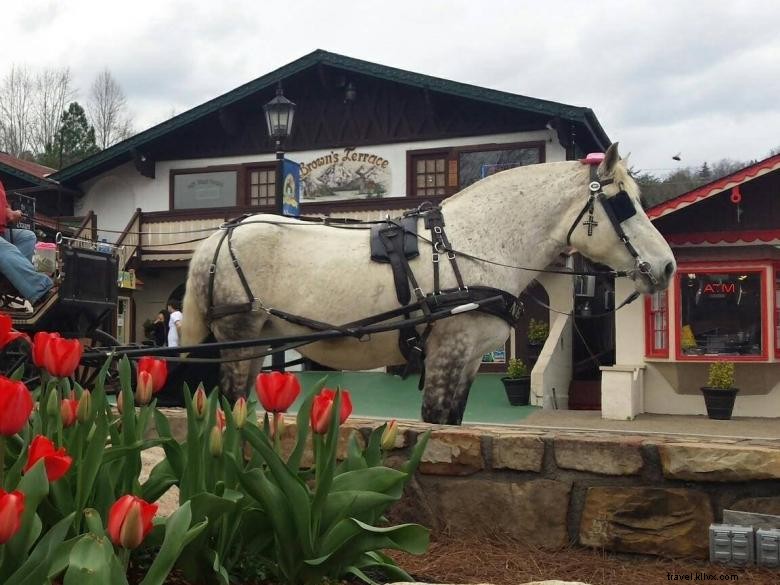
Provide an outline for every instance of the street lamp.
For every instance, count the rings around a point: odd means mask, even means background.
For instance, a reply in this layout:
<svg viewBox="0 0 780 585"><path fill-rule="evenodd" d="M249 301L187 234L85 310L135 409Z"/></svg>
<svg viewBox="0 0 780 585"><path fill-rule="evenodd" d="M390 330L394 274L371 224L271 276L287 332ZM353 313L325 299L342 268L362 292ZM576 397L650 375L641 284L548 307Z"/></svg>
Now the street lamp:
<svg viewBox="0 0 780 585"><path fill-rule="evenodd" d="M263 107L265 113L269 136L275 139L277 166L275 189L277 212L281 215L283 211L283 161L284 157L283 142L290 134L295 111L295 104L284 96L280 80L276 90L276 96ZM272 354L272 369L284 372L286 351Z"/></svg>
<svg viewBox="0 0 780 585"><path fill-rule="evenodd" d="M295 108L295 104L289 100L284 96L282 87L280 82L276 90L276 95L273 99L263 106L265 113L269 134L276 142L276 158L281 161L285 155L282 149L283 141L289 136L293 123Z"/></svg>
<svg viewBox="0 0 780 585"><path fill-rule="evenodd" d="M263 107L265 114L269 134L275 141L277 165L275 192L277 213L282 214L283 206L283 162L284 157L283 142L289 135L291 131L295 109L295 104L284 97L281 82L279 82L276 91L276 96Z"/></svg>

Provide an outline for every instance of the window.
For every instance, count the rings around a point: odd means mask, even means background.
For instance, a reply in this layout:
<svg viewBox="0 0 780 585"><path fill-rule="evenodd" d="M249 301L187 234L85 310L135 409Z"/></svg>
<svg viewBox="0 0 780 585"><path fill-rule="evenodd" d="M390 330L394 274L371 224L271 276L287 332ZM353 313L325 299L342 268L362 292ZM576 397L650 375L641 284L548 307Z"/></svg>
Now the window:
<svg viewBox="0 0 780 585"><path fill-rule="evenodd" d="M541 152L539 147L531 148L507 149L497 149L466 152L461 153L458 158L459 168L459 187L462 189L485 177L507 169L541 162Z"/></svg>
<svg viewBox="0 0 780 585"><path fill-rule="evenodd" d="M227 207L236 206L238 201L237 178L238 173L235 169L226 171L185 173L173 173L173 209L193 209Z"/></svg>
<svg viewBox="0 0 780 585"><path fill-rule="evenodd" d="M669 344L668 325L669 321L668 312L668 295L667 291L660 291L646 298L646 323L645 327L646 335L646 354L651 357L668 357L669 353Z"/></svg>
<svg viewBox="0 0 780 585"><path fill-rule="evenodd" d="M269 167L264 167L250 168L247 173L248 187L248 204L251 206L270 207L275 205L276 182L276 171L274 166Z"/></svg>
<svg viewBox="0 0 780 585"><path fill-rule="evenodd" d="M513 144L496 144L451 148L444 150L413 151L408 154L409 175L408 192L415 196L449 196L483 178L509 168L544 162L544 143L515 143Z"/></svg>
<svg viewBox="0 0 780 585"><path fill-rule="evenodd" d="M683 269L678 279L680 304L678 358L704 356L731 356L758 359L766 356L763 344L762 277L763 272L754 270L723 270L713 269L703 272Z"/></svg>
<svg viewBox="0 0 780 585"><path fill-rule="evenodd" d="M447 160L445 156L434 155L430 157L414 157L413 161L414 175L414 194L418 196L446 195L446 174Z"/></svg>

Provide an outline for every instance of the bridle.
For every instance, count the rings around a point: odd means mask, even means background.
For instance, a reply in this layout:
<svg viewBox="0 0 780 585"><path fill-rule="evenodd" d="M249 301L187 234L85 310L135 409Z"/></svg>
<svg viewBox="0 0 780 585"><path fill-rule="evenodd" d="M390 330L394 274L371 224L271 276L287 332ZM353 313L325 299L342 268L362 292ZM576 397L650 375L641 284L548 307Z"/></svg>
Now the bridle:
<svg viewBox="0 0 780 585"><path fill-rule="evenodd" d="M622 227L622 223L636 214L636 207L620 182L618 193L610 197L603 192L603 187L615 183L613 178L601 180L598 176L597 165L591 165L590 172L589 195L587 201L568 230L566 241L567 245L571 245L571 237L575 229L581 225L586 226L588 238L593 235L594 228L598 226L598 222L594 220L593 214L596 201L600 203L618 238L635 261L635 268L632 272L642 274L653 286L658 283L657 279L652 273L652 268L649 262L643 260ZM580 220L588 213L588 219L580 224Z"/></svg>

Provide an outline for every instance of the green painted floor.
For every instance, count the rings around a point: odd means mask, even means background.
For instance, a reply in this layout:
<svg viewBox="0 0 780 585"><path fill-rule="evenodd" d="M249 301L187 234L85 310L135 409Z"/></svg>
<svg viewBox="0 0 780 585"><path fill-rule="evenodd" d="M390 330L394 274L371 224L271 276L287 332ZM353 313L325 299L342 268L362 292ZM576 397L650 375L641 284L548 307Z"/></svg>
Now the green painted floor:
<svg viewBox="0 0 780 585"><path fill-rule="evenodd" d="M349 390L352 398L353 406L353 415L360 416L419 420L422 394L417 388L419 376L411 376L404 380L399 377L377 372L297 372L304 391L302 395L324 376L327 376L326 386L334 388L338 386ZM531 406L513 406L508 403L501 380L502 374L479 374L472 385L464 417L464 423L489 423L510 424L517 423L540 408ZM296 412L301 397L291 409Z"/></svg>

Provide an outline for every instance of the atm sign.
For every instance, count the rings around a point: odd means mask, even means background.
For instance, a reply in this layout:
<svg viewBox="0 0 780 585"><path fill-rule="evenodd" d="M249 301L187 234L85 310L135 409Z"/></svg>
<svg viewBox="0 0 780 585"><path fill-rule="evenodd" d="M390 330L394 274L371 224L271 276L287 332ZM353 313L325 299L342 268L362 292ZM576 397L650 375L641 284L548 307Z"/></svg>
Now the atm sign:
<svg viewBox="0 0 780 585"><path fill-rule="evenodd" d="M735 294L737 291L735 282L728 282L724 283L709 283L704 286L702 290L703 294Z"/></svg>

